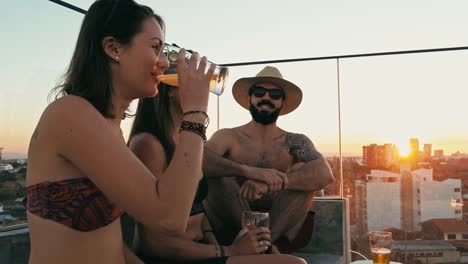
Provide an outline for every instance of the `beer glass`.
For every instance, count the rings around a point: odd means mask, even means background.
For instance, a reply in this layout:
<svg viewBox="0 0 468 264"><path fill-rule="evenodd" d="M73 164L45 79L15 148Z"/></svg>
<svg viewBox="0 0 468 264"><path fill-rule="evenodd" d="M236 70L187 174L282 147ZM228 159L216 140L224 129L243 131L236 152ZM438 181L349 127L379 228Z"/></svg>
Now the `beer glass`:
<svg viewBox="0 0 468 264"><path fill-rule="evenodd" d="M392 233L383 231L371 231L369 234L369 242L370 248L372 255L374 264L389 264L390 262L391 249L392 239Z"/></svg>
<svg viewBox="0 0 468 264"><path fill-rule="evenodd" d="M243 212L242 221L242 228L248 228L248 229L252 227L265 227L269 228L269 214L268 212L250 211L245 211Z"/></svg>
<svg viewBox="0 0 468 264"><path fill-rule="evenodd" d="M174 45L169 45L165 45L163 52L167 57L169 61L170 65L170 69L165 74L157 76L158 81L165 83L169 85L178 87L178 75L176 71L178 52L182 49ZM226 85L229 72L227 67L217 66L211 79L209 87L209 91L219 96L223 93ZM186 51L186 60L190 59L191 55L190 51Z"/></svg>
<svg viewBox="0 0 468 264"><path fill-rule="evenodd" d="M269 213L267 212L251 211L244 211L242 217L242 226L243 230L245 228L249 229L253 227L265 227L269 228L270 222L269 217ZM270 254L272 249L271 246L267 249L266 254Z"/></svg>

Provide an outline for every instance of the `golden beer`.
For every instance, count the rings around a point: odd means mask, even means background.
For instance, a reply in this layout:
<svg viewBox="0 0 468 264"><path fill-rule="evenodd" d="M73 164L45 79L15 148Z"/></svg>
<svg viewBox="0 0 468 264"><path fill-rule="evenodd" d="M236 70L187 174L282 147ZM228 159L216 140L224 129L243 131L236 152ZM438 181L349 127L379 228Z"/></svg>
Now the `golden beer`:
<svg viewBox="0 0 468 264"><path fill-rule="evenodd" d="M386 248L378 248L376 249L371 249L373 259L373 263L376 264L389 264L390 262L391 250Z"/></svg>
<svg viewBox="0 0 468 264"><path fill-rule="evenodd" d="M221 73L216 74L215 72L211 78L211 80L209 86L209 91L217 95L221 95L223 93L225 86L225 79L227 79L227 77L228 73L227 68L221 68ZM159 81L172 86L178 87L179 83L178 82L178 75L179 74L176 73L172 74L168 74L158 75L157 77L158 81Z"/></svg>
<svg viewBox="0 0 468 264"><path fill-rule="evenodd" d="M269 228L270 221L269 220L269 214L268 212L250 211L244 211L242 217L242 228L261 227L265 227Z"/></svg>

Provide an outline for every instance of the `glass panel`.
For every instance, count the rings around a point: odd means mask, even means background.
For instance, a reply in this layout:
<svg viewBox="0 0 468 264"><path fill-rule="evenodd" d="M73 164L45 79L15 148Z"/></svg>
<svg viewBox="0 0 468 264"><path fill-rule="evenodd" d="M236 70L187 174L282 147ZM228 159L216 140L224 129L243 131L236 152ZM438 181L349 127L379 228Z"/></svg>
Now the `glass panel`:
<svg viewBox="0 0 468 264"><path fill-rule="evenodd" d="M46 2L30 2L26 4L19 4L5 5L0 27L6 41L2 45L3 62L1 79L2 87L0 91L0 153L0 226L5 226L21 223L26 221L25 211L21 201L25 193L25 177L27 164L26 155L30 137L39 118L41 113L48 103L48 94L65 70L75 44L78 31L83 16L52 3ZM67 21L67 23L57 23L57 21ZM18 14L29 14L27 17ZM53 16L42 14L54 14Z"/></svg>
<svg viewBox="0 0 468 264"><path fill-rule="evenodd" d="M463 251L464 246L448 240L458 241L468 228L465 205L467 189L465 180L468 167L468 119L466 114L467 82L464 72L468 65L468 54L464 52L447 52L443 53L364 58L341 61L342 79L342 104L343 152L354 154L344 156L344 190L350 190L351 218L352 249L370 257L367 232L374 230L384 230L393 232L394 246L393 259L407 264L423 256L417 251L424 251L437 255L442 251L446 260L451 259L448 252Z"/></svg>

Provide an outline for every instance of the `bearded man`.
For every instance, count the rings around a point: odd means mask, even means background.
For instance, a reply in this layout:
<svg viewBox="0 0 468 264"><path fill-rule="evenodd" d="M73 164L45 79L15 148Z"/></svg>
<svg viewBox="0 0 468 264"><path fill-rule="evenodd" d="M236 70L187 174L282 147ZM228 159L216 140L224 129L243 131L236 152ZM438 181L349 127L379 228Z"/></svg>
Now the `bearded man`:
<svg viewBox="0 0 468 264"><path fill-rule="evenodd" d="M283 78L278 68L267 66L254 77L242 78L236 81L232 90L235 100L244 108L250 111L252 119L249 123L235 128L218 130L207 142L205 146L203 168L204 174L209 180L209 192L204 204L205 211L218 240L222 243L231 243L241 228L242 211L262 211L269 212L270 218L271 242L286 241L291 243L297 237L312 204L314 192L322 189L333 181L332 173L326 159L317 151L312 142L306 135L286 131L278 127L276 123L278 117L288 114L297 108L302 100L302 90L291 82Z"/></svg>

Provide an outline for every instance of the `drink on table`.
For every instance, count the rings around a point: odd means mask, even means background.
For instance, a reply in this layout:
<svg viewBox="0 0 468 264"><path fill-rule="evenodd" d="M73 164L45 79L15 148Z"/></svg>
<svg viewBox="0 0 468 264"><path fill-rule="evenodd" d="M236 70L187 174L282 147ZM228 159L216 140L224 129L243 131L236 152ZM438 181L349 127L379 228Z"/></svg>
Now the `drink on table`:
<svg viewBox="0 0 468 264"><path fill-rule="evenodd" d="M385 264L390 263L391 250L386 248L381 248L379 249L371 249L371 251L373 259L373 263Z"/></svg>
<svg viewBox="0 0 468 264"><path fill-rule="evenodd" d="M391 255L392 233L383 231L371 231L369 234L369 242L370 248L372 255L374 264L389 264L390 262Z"/></svg>

